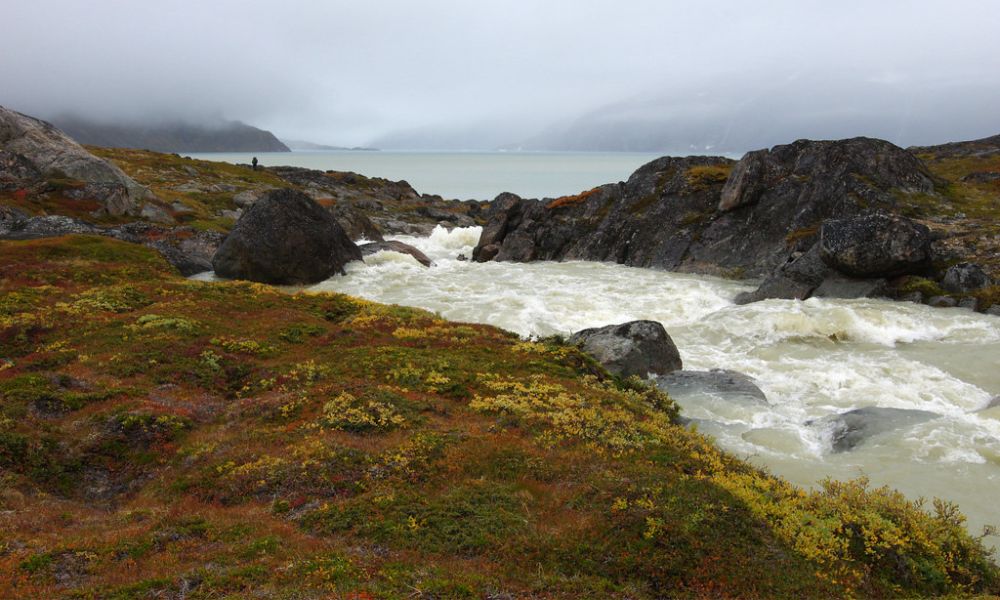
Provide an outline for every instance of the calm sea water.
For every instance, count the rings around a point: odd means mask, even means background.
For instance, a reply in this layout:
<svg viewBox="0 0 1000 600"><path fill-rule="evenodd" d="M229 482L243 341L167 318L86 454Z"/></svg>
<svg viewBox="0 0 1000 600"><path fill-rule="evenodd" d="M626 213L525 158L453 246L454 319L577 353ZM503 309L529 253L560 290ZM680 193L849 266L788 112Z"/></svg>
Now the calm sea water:
<svg viewBox="0 0 1000 600"><path fill-rule="evenodd" d="M249 163L255 155L263 166L290 165L322 170L352 171L368 176L407 181L420 193L437 194L454 199L491 199L501 192L508 191L526 197L555 197L578 193L598 185L626 180L637 168L660 155L644 153L494 152L366 151L298 151L287 153L205 153L190 155L195 158L235 163Z"/></svg>

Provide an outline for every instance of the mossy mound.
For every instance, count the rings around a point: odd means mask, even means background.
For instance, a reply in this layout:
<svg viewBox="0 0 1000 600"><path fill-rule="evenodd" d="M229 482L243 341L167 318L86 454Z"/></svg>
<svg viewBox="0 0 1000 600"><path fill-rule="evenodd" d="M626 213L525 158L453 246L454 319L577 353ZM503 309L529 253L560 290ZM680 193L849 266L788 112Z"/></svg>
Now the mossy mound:
<svg viewBox="0 0 1000 600"><path fill-rule="evenodd" d="M494 327L447 322L423 311L328 294L286 294L258 284L194 282L177 277L154 251L103 238L69 237L0 245L0 598L232 598L256 595L278 598L413 598L908 597L998 592L998 572L979 540L968 535L954 506L936 502L929 513L888 489L868 489L863 482L831 483L818 492L804 492L719 450L706 438L677 424L672 400L635 380L614 379L574 348L551 341L527 342Z"/></svg>

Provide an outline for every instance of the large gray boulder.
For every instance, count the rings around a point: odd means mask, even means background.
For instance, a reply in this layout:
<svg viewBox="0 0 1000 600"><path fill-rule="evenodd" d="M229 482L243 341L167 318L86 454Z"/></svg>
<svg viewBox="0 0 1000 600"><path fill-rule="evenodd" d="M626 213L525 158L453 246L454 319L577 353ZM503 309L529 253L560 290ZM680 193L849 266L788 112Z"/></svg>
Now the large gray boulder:
<svg viewBox="0 0 1000 600"><path fill-rule="evenodd" d="M875 212L852 217L827 221L822 224L820 234L820 256L827 265L846 275L865 278L889 277L922 272L928 267L931 259L931 234L926 226L901 216L880 212Z"/></svg>
<svg viewBox="0 0 1000 600"><path fill-rule="evenodd" d="M82 199L91 199L99 201L104 212L113 215L137 214L143 200L150 196L150 192L130 178L116 166L91 154L64 133L51 124L0 106L0 182L29 185L37 183L39 178L66 178L83 182L85 187L73 192Z"/></svg>
<svg viewBox="0 0 1000 600"><path fill-rule="evenodd" d="M322 281L337 273L343 273L344 264L353 260L361 260L361 253L330 213L305 194L291 189L280 189L269 192L247 209L226 238L213 258L212 263L217 274L223 277L275 284L307 284Z"/></svg>
<svg viewBox="0 0 1000 600"><path fill-rule="evenodd" d="M678 350L661 324L655 321L639 320L616 325L581 330L570 337L569 343L578 346L600 363L611 373L625 377L635 375L644 378L651 374L661 375L682 369L682 362Z"/></svg>

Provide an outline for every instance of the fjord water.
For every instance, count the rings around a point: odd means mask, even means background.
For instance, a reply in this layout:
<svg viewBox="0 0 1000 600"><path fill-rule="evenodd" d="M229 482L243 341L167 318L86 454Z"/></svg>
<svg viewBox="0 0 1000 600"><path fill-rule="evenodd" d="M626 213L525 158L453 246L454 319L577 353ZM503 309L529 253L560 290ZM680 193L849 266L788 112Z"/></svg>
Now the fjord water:
<svg viewBox="0 0 1000 600"><path fill-rule="evenodd" d="M255 155L263 166L288 165L320 170L354 171L368 176L407 181L419 192L439 194L447 199L489 200L502 192L512 192L527 198L555 197L580 192L605 183L623 181L640 166L656 158L660 154L615 152L511 152L491 151L447 152L419 151L301 151L297 152L247 153L208 153L191 155L197 159L248 164Z"/></svg>
<svg viewBox="0 0 1000 600"><path fill-rule="evenodd" d="M1000 520L995 504L1000 482L1000 406L981 411L1000 390L1000 319L960 309L937 309L915 304L873 300L771 300L743 306L733 305L733 296L754 286L741 282L591 262L539 263L475 263L455 260L460 253L470 256L481 229L437 230L428 238L397 237L423 250L437 264L428 270L406 255L386 251L347 266L347 276L337 276L312 288L430 309L451 320L488 323L525 335L568 334L580 329L642 318L663 322L679 349L686 369L728 368L752 376L767 396L767 404L739 401L705 392L674 395L684 414L725 448L800 485L812 486L827 476L842 480L867 475L873 484L893 486L911 497L938 497L958 503L968 517L972 533ZM852 409L872 406L932 411L941 417L877 435L850 451L833 453L830 429L806 422Z"/></svg>

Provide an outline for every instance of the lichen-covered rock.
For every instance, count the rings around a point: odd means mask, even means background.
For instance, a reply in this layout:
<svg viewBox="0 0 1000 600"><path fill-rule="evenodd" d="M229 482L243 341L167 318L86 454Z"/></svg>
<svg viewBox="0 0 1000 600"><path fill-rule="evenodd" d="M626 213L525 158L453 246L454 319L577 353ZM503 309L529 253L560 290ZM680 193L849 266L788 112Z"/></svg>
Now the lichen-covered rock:
<svg viewBox="0 0 1000 600"><path fill-rule="evenodd" d="M682 368L682 360L676 347L661 323L645 320L638 320L620 324L582 330L572 335L568 343L579 346L612 373L617 375L646 377L650 374L662 375Z"/></svg>
<svg viewBox="0 0 1000 600"><path fill-rule="evenodd" d="M19 181L26 185L36 184L38 178L67 178L83 182L84 186L75 192L82 199L92 199L101 202L103 212L113 215L137 214L143 200L149 197L149 191L134 181L116 166L91 154L71 138L51 124L0 106L0 152L4 153L0 159L0 178Z"/></svg>
<svg viewBox="0 0 1000 600"><path fill-rule="evenodd" d="M889 277L918 273L926 269L930 261L931 234L928 228L924 225L903 217L882 212L875 212L853 217L826 221L822 224L820 235L820 255L826 264L844 274L856 277Z"/></svg>
<svg viewBox="0 0 1000 600"><path fill-rule="evenodd" d="M219 248L212 261L216 273L223 277L277 284L305 284L318 282L343 271L343 266L349 261L362 259L360 251L329 212L303 193L290 189L280 189L269 192L248 208Z"/></svg>

